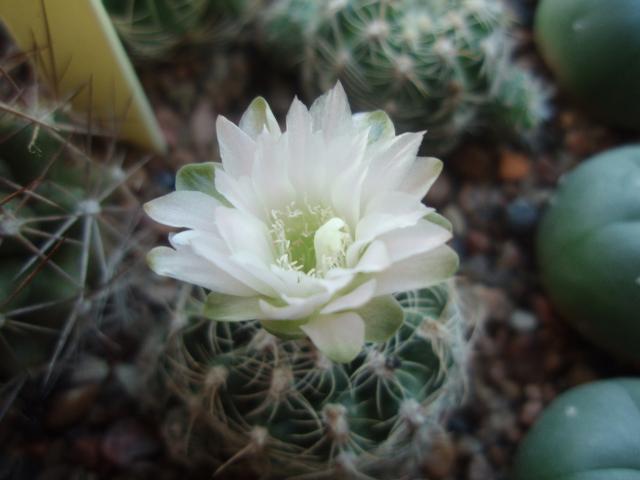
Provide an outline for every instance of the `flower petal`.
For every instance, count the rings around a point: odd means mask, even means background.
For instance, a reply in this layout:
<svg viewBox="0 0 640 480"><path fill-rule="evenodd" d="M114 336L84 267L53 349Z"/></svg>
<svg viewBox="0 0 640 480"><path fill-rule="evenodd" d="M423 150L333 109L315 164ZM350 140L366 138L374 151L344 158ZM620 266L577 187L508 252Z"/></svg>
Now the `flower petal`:
<svg viewBox="0 0 640 480"><path fill-rule="evenodd" d="M238 126L254 140L266 129L268 133L279 136L281 133L278 123L267 102L263 97L258 97L253 100L248 108L243 115Z"/></svg>
<svg viewBox="0 0 640 480"><path fill-rule="evenodd" d="M358 223L355 236L356 240L347 250L347 265L354 265L362 251L363 247L379 236L392 230L413 226L431 210L414 197L401 192L389 192L373 199L370 203L365 214Z"/></svg>
<svg viewBox="0 0 640 480"><path fill-rule="evenodd" d="M274 254L272 245L266 225L252 216L232 208L220 207L215 212L216 223L221 236L225 241L230 251L234 253L240 253L249 252L261 260L266 264L270 264L274 262Z"/></svg>
<svg viewBox="0 0 640 480"><path fill-rule="evenodd" d="M204 306L203 314L205 317L215 321L238 321L253 320L259 317L261 311L258 303L259 297L241 297L212 292L207 297Z"/></svg>
<svg viewBox="0 0 640 480"><path fill-rule="evenodd" d="M417 153L425 133L408 132L400 135L389 141L381 141L370 146L373 150L368 174L363 187L363 204L365 205L373 198L377 197L381 192L397 190L415 161Z"/></svg>
<svg viewBox="0 0 640 480"><path fill-rule="evenodd" d="M424 253L437 247L442 245L450 239L452 235L450 231L440 225L424 220L420 220L417 224L409 227L393 230L378 237L380 241L384 243L391 258L391 261L395 263L418 254Z"/></svg>
<svg viewBox="0 0 640 480"><path fill-rule="evenodd" d="M305 337L305 333L300 329L301 325L305 324L308 319L298 321L292 320L280 321L282 320L260 320L262 327L270 333L280 338L287 339L295 339Z"/></svg>
<svg viewBox="0 0 640 480"><path fill-rule="evenodd" d="M230 295L245 296L255 296L255 291L237 280L216 266L186 248L177 250L167 247L156 247L147 254L147 261L151 269L159 275L165 276L203 287L210 290Z"/></svg>
<svg viewBox="0 0 640 480"><path fill-rule="evenodd" d="M337 298L325 306L320 312L322 314L327 314L356 309L364 305L371 300L375 292L376 284L375 280L371 280L359 286L347 294Z"/></svg>
<svg viewBox="0 0 640 480"><path fill-rule="evenodd" d="M357 357L363 347L365 339L365 325L362 319L358 314L350 312L336 314L320 315L300 327L305 332L316 347L331 360L340 363L348 363Z"/></svg>
<svg viewBox="0 0 640 480"><path fill-rule="evenodd" d="M417 157L416 160L409 170L400 186L400 190L404 191L421 199L425 196L442 171L443 163L439 159L432 157Z"/></svg>
<svg viewBox="0 0 640 480"><path fill-rule="evenodd" d="M377 283L376 296L422 288L426 288L440 283L454 275L458 268L459 260L456 252L446 244L424 254L411 257L394 264L387 270L375 276Z"/></svg>
<svg viewBox="0 0 640 480"><path fill-rule="evenodd" d="M182 191L175 191L163 196L150 201L144 205L144 209L148 216L157 222L173 227L186 228L190 228L213 232L217 231L216 225L214 220L215 216L215 210L222 204L213 197L204 193L197 191Z"/></svg>
<svg viewBox="0 0 640 480"><path fill-rule="evenodd" d="M373 342L384 342L394 335L397 330L402 326L404 318L404 311L396 299L390 295L375 298L358 310L357 311L365 323L365 340Z"/></svg>
<svg viewBox="0 0 640 480"><path fill-rule="evenodd" d="M248 286L253 292L250 296L255 295L257 293L268 296L277 296L277 287L271 278L265 279L260 277L258 268L249 268L242 262L235 261L235 256L233 256L223 240L216 235L198 231L183 231L170 236L170 242L177 250L181 247L188 247L197 255L212 263L238 281Z"/></svg>
<svg viewBox="0 0 640 480"><path fill-rule="evenodd" d="M346 94L340 82L337 82L335 87L314 101L310 109L310 113L313 120L313 127L314 131L322 131L324 137L328 140L344 134L353 128L353 123L350 108Z"/></svg>
<svg viewBox="0 0 640 480"><path fill-rule="evenodd" d="M177 191L198 191L204 193L213 197L222 204L228 204L227 199L216 190L215 185L215 178L216 170L222 168L221 164L214 162L205 162L201 163L194 163L185 165L178 170L175 181Z"/></svg>
<svg viewBox="0 0 640 480"><path fill-rule="evenodd" d="M260 319L275 320L295 320L304 319L312 315L331 298L330 292L322 292L305 298L294 298L284 297L287 304L283 306L276 306L262 299L259 302L261 313Z"/></svg>
<svg viewBox="0 0 640 480"><path fill-rule="evenodd" d="M259 218L265 218L266 212L258 198L250 177L246 176L238 178L233 177L220 168L215 178L215 187L220 194L224 196L231 205L241 211Z"/></svg>
<svg viewBox="0 0 640 480"><path fill-rule="evenodd" d="M216 129L222 163L226 172L235 177L246 175L250 175L255 153L255 143L250 136L223 116L218 116L216 123Z"/></svg>
<svg viewBox="0 0 640 480"><path fill-rule="evenodd" d="M382 140L388 140L395 137L395 129L393 123L388 115L382 110L375 110L377 111L363 112L354 114L352 118L355 128L363 131L368 130L368 143L373 143Z"/></svg>

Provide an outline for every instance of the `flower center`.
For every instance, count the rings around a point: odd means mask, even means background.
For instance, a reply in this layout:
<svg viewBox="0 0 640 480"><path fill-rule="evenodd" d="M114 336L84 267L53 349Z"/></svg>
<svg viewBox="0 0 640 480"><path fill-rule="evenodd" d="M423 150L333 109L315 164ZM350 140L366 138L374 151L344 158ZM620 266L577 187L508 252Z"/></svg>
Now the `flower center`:
<svg viewBox="0 0 640 480"><path fill-rule="evenodd" d="M276 251L276 262L280 267L303 272L312 276L322 276L332 268L344 266L347 247L353 242L347 224L335 214L331 208L293 202L281 210L272 210L270 234Z"/></svg>

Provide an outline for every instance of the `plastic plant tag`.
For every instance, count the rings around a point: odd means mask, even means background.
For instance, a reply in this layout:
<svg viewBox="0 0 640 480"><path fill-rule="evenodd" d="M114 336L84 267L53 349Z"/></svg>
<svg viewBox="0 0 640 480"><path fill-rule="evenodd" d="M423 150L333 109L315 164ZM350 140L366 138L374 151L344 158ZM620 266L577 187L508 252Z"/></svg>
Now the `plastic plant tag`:
<svg viewBox="0 0 640 480"><path fill-rule="evenodd" d="M75 111L90 114L91 122L108 132L112 132L145 149L161 152L165 150L166 144L150 106L126 53L100 0L0 0L0 17L19 47L30 55L36 67L40 78L50 85L59 100L69 101Z"/></svg>

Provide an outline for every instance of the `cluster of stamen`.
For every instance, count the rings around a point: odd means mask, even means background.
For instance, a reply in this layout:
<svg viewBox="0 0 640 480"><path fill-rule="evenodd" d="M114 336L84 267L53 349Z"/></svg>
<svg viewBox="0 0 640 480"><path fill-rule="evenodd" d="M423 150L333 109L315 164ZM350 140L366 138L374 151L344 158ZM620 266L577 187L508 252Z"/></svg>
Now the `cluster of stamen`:
<svg viewBox="0 0 640 480"><path fill-rule="evenodd" d="M300 203L293 202L278 210L272 210L270 216L271 223L269 231L276 254L276 264L282 268L301 272L311 276L322 276L331 268L344 266L347 246L351 243L351 238L348 232L340 236L340 246L329 255L325 254L320 259L315 247L316 234L321 227L331 220L338 217L330 207L319 205L313 205L305 201ZM346 224L344 228L348 230Z"/></svg>

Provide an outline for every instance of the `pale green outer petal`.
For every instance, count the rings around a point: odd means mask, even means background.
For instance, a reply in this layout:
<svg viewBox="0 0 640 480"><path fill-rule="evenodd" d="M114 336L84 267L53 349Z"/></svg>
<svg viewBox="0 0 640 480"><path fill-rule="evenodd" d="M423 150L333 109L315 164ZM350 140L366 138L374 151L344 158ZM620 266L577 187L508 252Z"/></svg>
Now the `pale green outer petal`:
<svg viewBox="0 0 640 480"><path fill-rule="evenodd" d="M253 320L260 317L261 311L258 302L260 297L240 297L213 292L208 295L204 306L203 315L211 320L220 321L240 321Z"/></svg>
<svg viewBox="0 0 640 480"><path fill-rule="evenodd" d="M201 163L194 163L185 165L179 169L176 175L176 190L181 191L198 191L214 197L222 204L228 204L227 199L216 190L215 183L216 170L222 168L221 164L214 162L205 162Z"/></svg>
<svg viewBox="0 0 640 480"><path fill-rule="evenodd" d="M226 172L235 177L251 174L256 149L254 140L238 127L223 116L218 116L216 123L216 129L222 163Z"/></svg>
<svg viewBox="0 0 640 480"><path fill-rule="evenodd" d="M270 333L280 338L289 339L294 339L304 337L306 336L300 327L309 320L306 317L305 319L296 321L296 320L283 321L279 320L260 320L261 325Z"/></svg>
<svg viewBox="0 0 640 480"><path fill-rule="evenodd" d="M262 299L259 302L261 312L260 319L275 320L283 321L288 320L296 320L305 318L310 316L314 313L331 298L331 293L327 292L323 292L306 298L298 299L288 299L290 303L283 306L275 306Z"/></svg>
<svg viewBox="0 0 640 480"><path fill-rule="evenodd" d="M356 311L361 317L365 324L365 340L372 342L384 342L394 335L403 323L404 319L404 311L396 299L391 295L375 297L368 303Z"/></svg>
<svg viewBox="0 0 640 480"><path fill-rule="evenodd" d="M433 250L421 255L414 256L392 265L387 271L376 274L375 278L377 282L376 296L429 287L440 283L454 275L458 268L459 260L456 252L446 244Z"/></svg>
<svg viewBox="0 0 640 480"><path fill-rule="evenodd" d="M220 202L211 196L198 191L175 191L168 194L150 201L144 205L144 209L148 216L157 222L173 227L197 229L216 233L217 229L214 220L214 213L216 209L221 206Z"/></svg>
<svg viewBox="0 0 640 480"><path fill-rule="evenodd" d="M268 133L279 136L281 132L278 123L267 102L263 97L258 97L253 100L248 108L243 115L238 126L254 140L266 129Z"/></svg>
<svg viewBox="0 0 640 480"><path fill-rule="evenodd" d="M382 140L392 139L395 135L395 129L392 121L388 115L382 110L378 110L374 111L357 113L352 116L355 128L358 130L369 130L368 139L368 143L373 143Z"/></svg>
<svg viewBox="0 0 640 480"><path fill-rule="evenodd" d="M215 291L231 295L248 296L254 296L256 291L240 282L210 262L186 249L175 250L171 248L162 246L152 249L147 255L147 263L154 272L160 275L169 277L206 288Z"/></svg>
<svg viewBox="0 0 640 480"><path fill-rule="evenodd" d="M368 303L372 298L375 292L376 284L375 280L371 280L354 289L354 290L342 296L338 297L325 306L320 312L322 314L327 314L356 309Z"/></svg>
<svg viewBox="0 0 640 480"><path fill-rule="evenodd" d="M322 315L315 317L300 327L305 332L316 347L331 360L340 363L347 363L353 360L359 354L363 347L365 339L365 325L362 319L358 314L350 312L336 314Z"/></svg>
<svg viewBox="0 0 640 480"><path fill-rule="evenodd" d="M441 215L435 212L431 212L423 218L428 221L436 224L444 228L448 231L452 233L453 231L453 227L451 223L448 219Z"/></svg>
<svg viewBox="0 0 640 480"><path fill-rule="evenodd" d="M415 196L421 199L425 196L442 171L443 167L443 163L439 159L431 157L417 157L416 160L409 170L400 186L400 190Z"/></svg>

